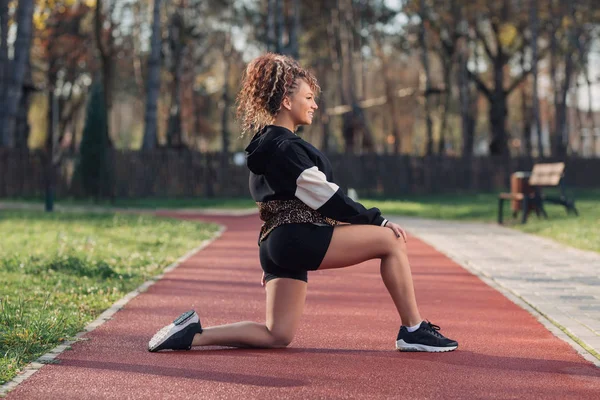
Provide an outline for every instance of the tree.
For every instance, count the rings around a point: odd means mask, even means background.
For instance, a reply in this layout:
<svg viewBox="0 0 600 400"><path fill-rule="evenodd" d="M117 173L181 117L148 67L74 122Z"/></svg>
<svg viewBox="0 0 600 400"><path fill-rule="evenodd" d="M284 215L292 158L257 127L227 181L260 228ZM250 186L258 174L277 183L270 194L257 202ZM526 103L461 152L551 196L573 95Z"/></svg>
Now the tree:
<svg viewBox="0 0 600 400"><path fill-rule="evenodd" d="M400 124L398 120L397 103L393 85L390 75L391 75L391 70L389 58L384 52L382 42L381 34L375 34L374 37L375 47L375 51L381 62L382 69L381 74L384 84L387 101L386 101L388 112L391 119L391 125L393 140L393 153L398 155L401 151L401 141Z"/></svg>
<svg viewBox="0 0 600 400"><path fill-rule="evenodd" d="M229 85L233 52L234 52L231 32L227 32L225 35L225 46L223 56L223 61L225 65L223 69L223 88L221 101L220 105L222 109L221 124L221 134L222 142L221 151L224 156L228 154L230 145L229 138L229 121L230 117L229 113L231 101L231 97L229 94ZM225 156L221 159L225 162Z"/></svg>
<svg viewBox="0 0 600 400"><path fill-rule="evenodd" d="M146 92L146 103L145 124L142 148L147 149L154 148L157 144L157 106L160 87L161 54L160 53L161 43L160 12L161 0L154 0L151 42L151 53L148 62L148 66Z"/></svg>
<svg viewBox="0 0 600 400"><path fill-rule="evenodd" d="M267 0L266 9L266 40L267 50L274 53L290 55L295 58L299 58L299 44L298 40L300 32L300 19L301 17L300 0ZM284 38L288 39L284 44Z"/></svg>
<svg viewBox="0 0 600 400"><path fill-rule="evenodd" d="M356 76L354 66L355 52L357 48L356 44L353 20L354 10L352 0L337 0L337 8L332 9L332 21L334 44L340 71L339 77L342 103L349 105L350 111L342 114L342 134L344 138L345 152L350 153L355 152L360 144L360 150L373 151L375 143L364 111L359 104L356 89ZM357 143L357 139L362 139L362 143Z"/></svg>
<svg viewBox="0 0 600 400"><path fill-rule="evenodd" d="M109 147L112 147L112 141L110 137L110 124L108 118L110 114L112 106L112 90L114 70L113 59L116 52L115 35L118 28L118 24L113 17L117 3L115 0L112 0L108 6L105 14L104 5L103 0L96 0L96 4L94 16L94 26L96 42L96 46L99 54L101 65L103 91L103 99L106 118L105 124L107 128L106 131L106 142Z"/></svg>
<svg viewBox="0 0 600 400"><path fill-rule="evenodd" d="M0 146L13 147L15 143L15 129L18 112L18 108L21 102L24 78L29 56L32 33L33 10L34 10L33 0L19 0L16 18L18 27L14 50L14 58L10 64L6 63L4 67L11 66L7 69L3 68L3 73L4 77L10 76L3 88L3 107L0 107Z"/></svg>
<svg viewBox="0 0 600 400"><path fill-rule="evenodd" d="M521 99L521 105L522 133L522 137L524 145L525 154L528 158L532 156L531 128L532 126L532 111L528 101L528 93L526 81L521 84L521 89L520 93ZM522 51L520 58L520 66L523 71L526 67L525 68L526 57L526 52Z"/></svg>
<svg viewBox="0 0 600 400"><path fill-rule="evenodd" d="M508 136L506 130L506 123L508 115L508 109L507 100L509 95L527 76L532 69L522 71L505 87L505 75L507 66L515 55L519 54L528 43L526 39L518 34L520 30L515 26L525 22L518 19L519 9L513 11L510 0L504 0L495 7L491 7L482 15L473 15L471 24L478 40L482 46L490 64L492 77L492 85L486 84L478 71L469 71L469 76L475 83L479 91L483 94L490 104L489 111L489 121L491 136L489 147L491 155L498 155L509 156L508 143ZM537 63L537 60L532 60L532 63Z"/></svg>
<svg viewBox="0 0 600 400"><path fill-rule="evenodd" d="M171 73L173 81L171 87L171 105L169 111L169 115L167 133L167 147L178 148L184 147L182 129L183 127L181 117L181 81L184 67L185 57L189 50L190 37L193 33L193 27L187 24L184 18L182 4L180 4L171 17L168 29L169 31L169 46L173 59L171 65Z"/></svg>
<svg viewBox="0 0 600 400"><path fill-rule="evenodd" d="M425 6L425 0L420 0L419 7L419 16L421 21L419 25L419 42L425 79L424 107L426 127L426 135L427 139L426 144L426 154L429 155L433 154L433 125L431 115L431 101L430 97L431 91L431 80L429 62L428 48L426 34L427 30L426 25L428 20L426 7Z"/></svg>
<svg viewBox="0 0 600 400"><path fill-rule="evenodd" d="M52 3L46 3L46 9L39 9L36 13L36 32L33 53L39 76L45 75L45 87L48 100L47 121L47 126L52 128L56 116L57 123L55 133L50 128L46 138L46 149L50 149L52 140L62 145L69 141L74 149L76 138L76 123L81 112L84 107L89 85L89 77L97 70L98 66L92 51L93 38L92 27L89 20L91 9L84 4L75 3L69 6L70 2L59 0ZM56 103L56 107L51 106Z"/></svg>
<svg viewBox="0 0 600 400"><path fill-rule="evenodd" d="M175 148L187 147L191 142L192 132L194 124L187 117L193 115L193 102L192 98L209 74L222 76L220 71L216 71L213 67L223 56L223 49L227 47L227 37L233 26L237 25L237 21L230 22L231 17L226 15L231 9L232 1L179 0L176 4L170 4L167 10L169 15L167 44L164 48L165 69L168 70L171 80L167 86L169 93L169 114L167 124L167 146ZM225 69L227 60L223 60ZM191 101L184 101L185 97Z"/></svg>
<svg viewBox="0 0 600 400"><path fill-rule="evenodd" d="M542 130L540 116L538 81L538 63L536 61L532 63L532 114L533 122L537 136L538 154L539 158L543 156ZM531 44L532 60L538 60L538 43L539 21L538 0L531 0L530 9Z"/></svg>
<svg viewBox="0 0 600 400"><path fill-rule="evenodd" d="M569 133L568 126L567 103L567 94L571 87L571 82L574 74L575 60L578 38L581 34L579 24L581 23L576 16L575 0L559 0L558 5L551 1L551 50L551 79L554 89L555 122L554 133L551 137L552 156L566 157ZM564 59L562 65L563 69L559 75L559 58L561 54Z"/></svg>
<svg viewBox="0 0 600 400"><path fill-rule="evenodd" d="M593 83L590 74L592 67L590 64L589 54L592 46L600 37L596 24L590 23L584 25L584 31L579 36L577 43L579 54L580 63L579 68L583 75L587 89L587 100L588 100L586 117L587 127L592 134L590 136L591 141L590 146L592 149L596 149L596 142L594 133L596 130L596 125L593 113L593 98L592 87ZM600 17L600 12L591 1L587 3L588 8L582 10L584 13L592 15L592 19L596 20L595 16ZM581 140L581 146L583 146L583 137ZM584 120L580 117L580 121Z"/></svg>
<svg viewBox="0 0 600 400"><path fill-rule="evenodd" d="M8 0L0 0L0 103L5 105L5 99L4 97L5 93L4 89L6 78L8 71L8 65L9 61L8 54L8 38L9 16ZM1 124L0 127L0 144L3 143L2 135ZM0 110L0 123L2 115Z"/></svg>
<svg viewBox="0 0 600 400"><path fill-rule="evenodd" d="M107 161L107 152L109 145L107 138L106 112L102 85L97 80L92 86L87 108L87 112L84 130L80 148L80 155L79 174L84 191L87 195L97 198L108 194L109 182L110 176Z"/></svg>

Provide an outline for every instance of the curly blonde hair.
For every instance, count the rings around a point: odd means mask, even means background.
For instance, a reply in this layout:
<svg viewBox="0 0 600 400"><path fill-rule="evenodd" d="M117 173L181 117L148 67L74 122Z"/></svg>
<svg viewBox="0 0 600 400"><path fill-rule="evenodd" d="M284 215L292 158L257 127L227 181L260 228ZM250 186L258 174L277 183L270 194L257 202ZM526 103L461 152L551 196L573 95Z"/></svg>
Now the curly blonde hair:
<svg viewBox="0 0 600 400"><path fill-rule="evenodd" d="M237 97L237 116L241 123L241 137L250 132L255 132L272 123L280 110L284 97L292 95L297 88L299 79L304 79L316 96L319 92L320 88L314 75L302 67L292 57L271 53L267 53L258 57L249 63L242 77L241 89Z"/></svg>

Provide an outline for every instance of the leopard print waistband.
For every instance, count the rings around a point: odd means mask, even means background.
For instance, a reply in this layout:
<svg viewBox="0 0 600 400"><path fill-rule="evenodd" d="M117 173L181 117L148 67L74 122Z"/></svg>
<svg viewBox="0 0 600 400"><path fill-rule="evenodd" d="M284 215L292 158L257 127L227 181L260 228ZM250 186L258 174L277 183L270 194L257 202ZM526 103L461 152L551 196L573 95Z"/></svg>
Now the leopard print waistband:
<svg viewBox="0 0 600 400"><path fill-rule="evenodd" d="M259 243L263 241L268 235L272 231L277 227L284 224L293 223L310 223L325 224L334 226L339 224L339 222L330 218L324 216L317 211L312 209L297 198L292 200L274 200L266 202L257 202L259 210L259 217L264 222L260 229Z"/></svg>

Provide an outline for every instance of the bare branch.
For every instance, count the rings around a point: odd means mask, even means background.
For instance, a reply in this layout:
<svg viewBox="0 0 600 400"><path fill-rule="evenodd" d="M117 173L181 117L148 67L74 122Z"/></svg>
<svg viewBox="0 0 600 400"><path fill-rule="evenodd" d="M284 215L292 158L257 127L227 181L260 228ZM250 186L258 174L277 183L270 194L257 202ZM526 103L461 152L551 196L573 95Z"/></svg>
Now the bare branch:
<svg viewBox="0 0 600 400"><path fill-rule="evenodd" d="M516 78L515 79L509 86L507 90L505 92L506 94L510 94L514 89L518 87L523 80L533 71L533 66L541 59L545 56L549 49L549 47L544 48L539 54L537 58L537 60L532 60L532 63L529 69L522 71L521 75Z"/></svg>
<svg viewBox="0 0 600 400"><path fill-rule="evenodd" d="M467 73L468 73L470 79L474 81L479 90L489 99L493 96L492 95L491 91L481 80L478 75L467 69Z"/></svg>
<svg viewBox="0 0 600 400"><path fill-rule="evenodd" d="M474 26L474 30L478 38L483 44L486 53L491 60L495 59L496 55L493 54L490 47L485 38L485 36L479 29L476 23Z"/></svg>

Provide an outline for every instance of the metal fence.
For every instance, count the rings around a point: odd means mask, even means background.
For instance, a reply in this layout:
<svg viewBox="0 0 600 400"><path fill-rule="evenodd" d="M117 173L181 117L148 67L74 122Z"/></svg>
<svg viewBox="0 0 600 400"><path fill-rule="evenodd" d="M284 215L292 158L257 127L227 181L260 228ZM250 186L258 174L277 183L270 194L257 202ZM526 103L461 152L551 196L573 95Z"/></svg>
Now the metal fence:
<svg viewBox="0 0 600 400"><path fill-rule="evenodd" d="M460 191L485 192L507 189L510 173L519 170L527 171L532 169L534 161L524 158L503 159L486 157L476 157L468 161L459 158L442 156L424 157L384 155L371 154L363 155L330 154L329 158L333 166L335 181L343 188L355 188L361 197L401 197L408 194L450 193ZM233 162L234 154L223 156L219 153L205 154L186 151L164 150L148 151L111 151L108 156L112 172L110 192L114 198L129 198L242 197L249 196L248 185L248 171L244 165L238 166ZM0 197L6 198L43 196L49 172L47 156L42 152L23 152L12 150L0 149ZM568 187L600 187L600 159L580 158L567 158L565 176ZM80 197L84 194L77 172L78 157L74 156L65 156L58 169L56 179L56 193L58 197Z"/></svg>

